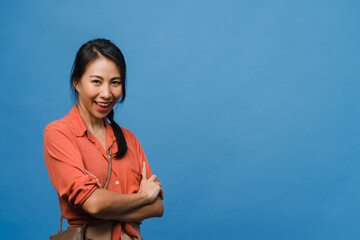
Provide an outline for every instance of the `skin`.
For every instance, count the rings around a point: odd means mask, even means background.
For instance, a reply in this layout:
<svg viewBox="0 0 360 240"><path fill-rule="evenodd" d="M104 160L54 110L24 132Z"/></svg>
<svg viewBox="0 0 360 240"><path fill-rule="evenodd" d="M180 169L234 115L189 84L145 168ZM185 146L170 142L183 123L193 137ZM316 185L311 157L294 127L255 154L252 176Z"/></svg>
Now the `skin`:
<svg viewBox="0 0 360 240"><path fill-rule="evenodd" d="M75 88L78 93L78 100L77 107L81 116L89 130L99 141L105 149L106 147L106 134L105 130L104 119L118 101L121 96L122 92L120 73L115 63L107 58L101 56L90 63L79 81L73 83ZM82 207L85 211L97 218L127 222L135 222L154 217L161 217L163 214L163 207L162 203L163 191L159 182L155 182L157 178L153 174L148 180L146 177L146 167L144 161L139 191L134 194L122 194L103 189L96 189L85 202ZM106 106L99 107L99 104L105 104Z"/></svg>
<svg viewBox="0 0 360 240"><path fill-rule="evenodd" d="M106 140L104 120L103 120L108 114L121 96L122 92L122 88L120 74L119 70L114 62L104 57L99 57L88 65L86 70L81 78L77 83L73 83L75 88L78 93L78 99L77 108L87 127L95 136L105 148L106 144ZM102 103L105 104L110 104L107 109L104 111L99 110L98 105Z"/></svg>

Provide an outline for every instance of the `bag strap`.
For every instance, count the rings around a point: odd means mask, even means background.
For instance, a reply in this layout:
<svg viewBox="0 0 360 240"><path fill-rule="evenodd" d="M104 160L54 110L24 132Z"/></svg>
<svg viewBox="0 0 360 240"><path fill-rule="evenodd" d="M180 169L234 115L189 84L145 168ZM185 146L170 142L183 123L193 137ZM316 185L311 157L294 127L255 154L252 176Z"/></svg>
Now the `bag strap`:
<svg viewBox="0 0 360 240"><path fill-rule="evenodd" d="M109 165L107 177L106 182L104 188L105 189L107 189L110 178L112 166L111 147L110 146L109 151ZM62 226L63 218L64 218L61 214L59 225L58 233L61 233L62 231ZM84 223L82 227L83 231L89 222L91 218L90 216L89 216Z"/></svg>

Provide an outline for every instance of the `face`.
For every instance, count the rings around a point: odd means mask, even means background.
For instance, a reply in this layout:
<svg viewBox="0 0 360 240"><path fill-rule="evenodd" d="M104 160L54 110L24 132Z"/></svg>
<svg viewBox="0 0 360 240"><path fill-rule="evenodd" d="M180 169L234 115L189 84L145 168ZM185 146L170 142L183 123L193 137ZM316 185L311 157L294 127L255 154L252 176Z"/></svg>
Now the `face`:
<svg viewBox="0 0 360 240"><path fill-rule="evenodd" d="M85 72L81 78L77 83L73 83L75 88L78 93L78 108L84 120L97 120L105 118L112 109L113 107L118 101L121 96L122 92L121 78L119 70L114 62L106 58L101 56L89 64Z"/></svg>

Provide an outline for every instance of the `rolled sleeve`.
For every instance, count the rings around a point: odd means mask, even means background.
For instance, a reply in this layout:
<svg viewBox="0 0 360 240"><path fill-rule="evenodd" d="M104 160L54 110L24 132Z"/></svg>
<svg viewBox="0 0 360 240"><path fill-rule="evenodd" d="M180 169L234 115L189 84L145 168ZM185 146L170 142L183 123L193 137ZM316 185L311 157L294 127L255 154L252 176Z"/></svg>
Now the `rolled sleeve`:
<svg viewBox="0 0 360 240"><path fill-rule="evenodd" d="M91 194L94 191L98 188L97 181L93 176L91 176L86 172L81 154L77 145L75 136L65 128L62 127L55 124L49 124L44 131L44 149L45 161L49 174L50 179L59 196L69 204L74 207L81 207L86 200Z"/></svg>

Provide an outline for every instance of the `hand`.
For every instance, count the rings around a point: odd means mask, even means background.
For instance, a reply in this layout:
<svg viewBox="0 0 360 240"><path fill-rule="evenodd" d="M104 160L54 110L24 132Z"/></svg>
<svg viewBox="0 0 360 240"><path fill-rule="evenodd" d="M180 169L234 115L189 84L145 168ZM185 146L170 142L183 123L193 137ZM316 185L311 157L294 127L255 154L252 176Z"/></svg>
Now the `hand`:
<svg viewBox="0 0 360 240"><path fill-rule="evenodd" d="M148 180L147 177L146 168L146 164L147 163L143 162L142 174L142 178L140 183L140 187L138 193L143 194L149 203L153 202L159 195L160 191L162 190L161 185L159 182L155 182L157 178L156 175L152 175Z"/></svg>

